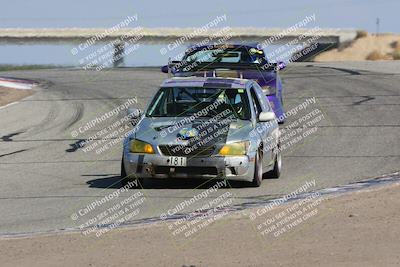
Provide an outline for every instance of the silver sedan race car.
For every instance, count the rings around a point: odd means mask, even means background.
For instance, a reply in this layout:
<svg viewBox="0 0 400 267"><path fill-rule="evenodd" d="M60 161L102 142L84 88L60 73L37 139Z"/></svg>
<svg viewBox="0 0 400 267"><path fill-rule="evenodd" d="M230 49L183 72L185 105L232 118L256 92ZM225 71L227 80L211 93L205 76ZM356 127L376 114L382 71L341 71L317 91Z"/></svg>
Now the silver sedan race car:
<svg viewBox="0 0 400 267"><path fill-rule="evenodd" d="M211 78L188 77L184 78L173 78L165 80L144 113L132 108L129 112L139 118L134 130L124 141L124 145L121 166L121 173L122 183L126 184L133 179L137 179L142 184L144 178L184 178L223 179L245 181L254 186L260 186L264 175L268 171L270 176L278 178L281 170L281 157L279 139L280 134L277 119L267 99L264 95L261 88L255 81L243 79L225 78Z"/></svg>

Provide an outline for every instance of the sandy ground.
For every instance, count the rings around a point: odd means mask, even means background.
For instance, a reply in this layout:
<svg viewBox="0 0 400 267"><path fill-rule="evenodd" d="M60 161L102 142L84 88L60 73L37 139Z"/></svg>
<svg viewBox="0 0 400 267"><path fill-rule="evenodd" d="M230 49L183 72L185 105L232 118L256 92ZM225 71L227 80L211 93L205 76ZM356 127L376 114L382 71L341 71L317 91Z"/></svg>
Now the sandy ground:
<svg viewBox="0 0 400 267"><path fill-rule="evenodd" d="M377 51L386 56L382 59L389 60L394 58L391 55L395 49L393 46L394 42L398 41L398 45L400 48L400 35L388 34L377 36L369 35L369 36L357 39L348 47L342 50L335 49L322 53L316 57L314 61L318 62L335 61L359 61L366 60L366 58L372 51Z"/></svg>
<svg viewBox="0 0 400 267"><path fill-rule="evenodd" d="M3 106L12 102L14 102L24 98L34 93L33 92L32 90L12 89L13 88L0 87L0 106Z"/></svg>
<svg viewBox="0 0 400 267"><path fill-rule="evenodd" d="M84 236L80 233L56 234L52 235L5 239L0 240L0 254L1 266L398 266L400 262L399 248L400 244L400 184L367 190L318 201L307 202L313 207L301 215L303 221L278 236L277 231L264 235L260 234L258 225L272 218L283 219L290 216L289 210L293 213L300 209L304 210L306 206L299 206L302 202L294 202L279 207L251 221L248 215L261 209L246 210L246 215L239 213L223 217L188 238L178 235L173 236L166 223L149 226L114 230L99 237L91 236Z"/></svg>

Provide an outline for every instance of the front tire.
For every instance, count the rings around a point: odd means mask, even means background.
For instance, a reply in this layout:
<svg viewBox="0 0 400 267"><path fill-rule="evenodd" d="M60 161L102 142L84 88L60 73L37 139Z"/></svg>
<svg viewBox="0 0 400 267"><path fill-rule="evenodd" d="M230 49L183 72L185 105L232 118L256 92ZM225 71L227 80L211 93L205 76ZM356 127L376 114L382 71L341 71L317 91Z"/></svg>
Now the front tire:
<svg viewBox="0 0 400 267"><path fill-rule="evenodd" d="M282 165L282 157L280 147L280 145L278 145L277 148L276 156L275 158L274 167L271 174L272 178L276 178L276 179L280 177Z"/></svg>
<svg viewBox="0 0 400 267"><path fill-rule="evenodd" d="M260 187L263 177L263 171L262 164L263 156L261 151L259 150L258 149L255 160L254 175L253 181L251 182L251 186L256 187Z"/></svg>
<svg viewBox="0 0 400 267"><path fill-rule="evenodd" d="M121 163L121 180L120 180L122 187L126 186L130 182L132 182L136 179L131 178L131 176L129 175L127 175L123 160L122 158ZM130 188L141 187L139 186L143 185L143 179L141 179L137 178L137 186L130 187Z"/></svg>

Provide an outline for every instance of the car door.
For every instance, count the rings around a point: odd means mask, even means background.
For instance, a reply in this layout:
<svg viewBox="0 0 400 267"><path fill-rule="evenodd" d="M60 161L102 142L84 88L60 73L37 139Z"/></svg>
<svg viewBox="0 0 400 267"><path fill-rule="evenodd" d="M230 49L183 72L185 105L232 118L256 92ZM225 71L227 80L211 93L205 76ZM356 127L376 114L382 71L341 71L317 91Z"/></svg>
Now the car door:
<svg viewBox="0 0 400 267"><path fill-rule="evenodd" d="M261 140L261 143L266 137L267 133L265 127L266 129L266 125L264 122L260 122L259 120L259 116L262 111L262 106L260 101L257 95L256 90L254 86L254 84L251 84L249 89L250 97L251 97L252 109L254 112L255 131Z"/></svg>
<svg viewBox="0 0 400 267"><path fill-rule="evenodd" d="M265 97L261 88L257 83L253 83L253 84L250 90L252 97L253 102L255 102L255 106L258 112L257 117L257 126L256 130L259 132L262 139L264 151L264 163L267 165L273 164L274 156L271 149L275 147L278 137L276 133L277 125L276 121L266 122L259 122L258 117L260 112L273 112L272 108L269 102L266 97Z"/></svg>

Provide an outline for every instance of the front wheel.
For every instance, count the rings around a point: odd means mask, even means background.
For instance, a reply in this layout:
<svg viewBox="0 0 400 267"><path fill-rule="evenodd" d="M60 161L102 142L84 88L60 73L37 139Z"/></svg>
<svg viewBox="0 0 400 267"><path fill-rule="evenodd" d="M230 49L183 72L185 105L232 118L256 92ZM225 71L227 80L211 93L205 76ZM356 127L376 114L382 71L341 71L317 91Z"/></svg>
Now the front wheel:
<svg viewBox="0 0 400 267"><path fill-rule="evenodd" d="M135 179L131 178L130 175L127 175L123 160L122 158L121 163L121 181L120 179L121 184L123 187L128 185L131 181L133 183ZM139 187L143 184L143 180L138 178L137 181L137 185L135 186L130 187L130 188Z"/></svg>
<svg viewBox="0 0 400 267"><path fill-rule="evenodd" d="M282 163L282 157L280 147L280 145L278 145L277 148L277 150L275 158L274 167L271 174L273 175L270 175L274 178L279 178L281 173Z"/></svg>
<svg viewBox="0 0 400 267"><path fill-rule="evenodd" d="M263 177L263 173L262 162L263 156L261 151L259 149L256 154L254 170L254 177L252 182L251 183L252 186L254 187L258 187L261 185Z"/></svg>

